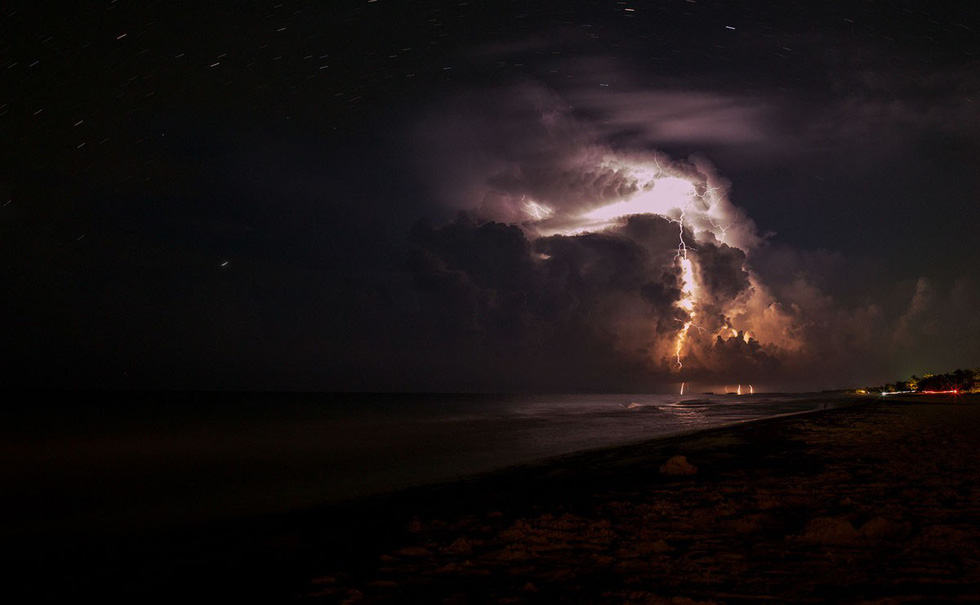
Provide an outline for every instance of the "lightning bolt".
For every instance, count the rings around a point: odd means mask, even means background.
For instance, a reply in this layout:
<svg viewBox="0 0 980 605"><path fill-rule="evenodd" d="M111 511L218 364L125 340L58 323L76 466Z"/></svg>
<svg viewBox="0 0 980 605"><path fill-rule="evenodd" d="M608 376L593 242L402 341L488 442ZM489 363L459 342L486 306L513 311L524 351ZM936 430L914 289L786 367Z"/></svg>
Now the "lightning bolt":
<svg viewBox="0 0 980 605"><path fill-rule="evenodd" d="M678 302L678 306L687 312L688 318L684 323L675 342L675 368L678 372L684 367L681 359L682 353L690 328L694 325L695 313L695 304L696 286L694 281L693 264L688 255L688 246L684 238L684 223L686 207L682 207L678 219L672 221L678 223L679 233L679 241L674 260L679 266L681 273L681 298Z"/></svg>
<svg viewBox="0 0 980 605"><path fill-rule="evenodd" d="M709 200L713 197L713 193L721 187L711 187L705 189L704 193L699 194L695 191L695 195L700 199L705 202L706 208L704 213L706 219L710 225L721 233L721 235L719 239L720 243L726 243L727 234L727 230L731 227L730 223L723 226L715 222L709 213L714 207L717 202L713 203L705 200L706 196Z"/></svg>
<svg viewBox="0 0 980 605"><path fill-rule="evenodd" d="M687 256L685 251L682 256L678 257L678 261L681 269L682 280L681 289L682 295L681 300L677 303L679 307L687 311L689 319L685 321L678 335L675 345L675 351L676 369L679 370L683 368L683 364L681 360L682 351L695 316L694 307L694 297L693 268L692 262Z"/></svg>
<svg viewBox="0 0 980 605"><path fill-rule="evenodd" d="M694 279L693 264L688 255L689 247L684 237L685 219L687 209L692 202L689 200L679 207L680 213L677 219L666 218L669 222L678 224L678 244L674 259L681 272L681 297L676 306L686 311L688 318L683 324L674 343L675 371L679 371L683 368L682 353L689 332L692 326L700 328L694 324L695 310L696 285ZM659 162L659 158L654 157L656 172L654 176L654 182L664 176L664 172ZM696 188L693 194L703 201L704 197L709 191L705 191L704 195L698 195Z"/></svg>
<svg viewBox="0 0 980 605"><path fill-rule="evenodd" d="M691 328L695 328L703 334L710 334L710 332L695 322L696 316L695 303L698 297L697 285L694 279L693 264L687 253L698 250L686 242L684 235L686 213L694 202L691 200L679 207L680 213L677 219L666 219L678 225L678 245L674 260L680 268L682 281L681 288L682 296L677 305L688 313L688 320L684 321L675 341L674 351L675 361L675 371L680 371L683 367L682 356ZM704 205L702 216L720 234L719 241L724 244L731 224L721 225L711 218L710 213L716 202L712 204L713 194L721 187L707 187L701 192L693 190L693 196L702 201ZM662 170L659 165L659 161L655 159L658 171L656 177L662 176ZM728 325L733 337L738 336L738 331ZM742 337L748 342L748 333Z"/></svg>
<svg viewBox="0 0 980 605"><path fill-rule="evenodd" d="M695 275L695 259L692 254L698 251L691 243L696 242L702 233L710 233L714 240L726 245L730 230L737 222L730 222L722 205L725 199L722 186L711 186L704 177L692 176L687 170L679 171L669 166L665 169L660 162L660 157L655 155L646 162L621 161L615 158L604 160L604 167L629 175L634 180L635 195L591 209L576 216L579 222L572 227L555 225L554 232L565 235L606 229L632 215L642 214L657 215L678 226L678 237L673 262L679 275L680 295L674 306L684 311L684 319L677 318L679 327L672 342L668 342L668 355L673 355L672 371L679 372L684 368L683 359L692 342L692 329L698 330L702 335L727 336L735 337L739 334L728 321L719 330L710 330L698 324L703 293ZM539 221L553 215L553 210L522 198L524 213Z"/></svg>
<svg viewBox="0 0 980 605"><path fill-rule="evenodd" d="M521 211L531 216L536 220L541 220L548 217L554 213L554 211L545 206L532 201L529 202L522 198L523 207Z"/></svg>

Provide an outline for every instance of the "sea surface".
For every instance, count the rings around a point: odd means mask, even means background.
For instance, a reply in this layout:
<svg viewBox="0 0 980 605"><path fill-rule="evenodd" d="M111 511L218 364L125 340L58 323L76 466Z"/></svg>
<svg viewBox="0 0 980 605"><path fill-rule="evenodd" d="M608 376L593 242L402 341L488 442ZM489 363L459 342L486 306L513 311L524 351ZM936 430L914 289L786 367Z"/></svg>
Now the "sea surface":
<svg viewBox="0 0 980 605"><path fill-rule="evenodd" d="M836 393L760 395L550 395L528 396L464 395L355 395L232 393L112 393L63 394L57 403L7 398L0 429L1 536L28 536L48 533L131 532L288 511L474 474L584 450L609 447L764 418L850 405L854 399Z"/></svg>

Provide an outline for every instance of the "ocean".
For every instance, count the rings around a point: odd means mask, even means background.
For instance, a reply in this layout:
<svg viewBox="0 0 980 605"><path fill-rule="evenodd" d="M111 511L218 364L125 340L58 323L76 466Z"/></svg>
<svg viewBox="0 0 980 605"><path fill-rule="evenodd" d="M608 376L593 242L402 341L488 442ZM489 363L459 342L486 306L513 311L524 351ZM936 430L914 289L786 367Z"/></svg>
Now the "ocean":
<svg viewBox="0 0 980 605"><path fill-rule="evenodd" d="M62 394L56 403L8 398L3 414L0 475L3 487L0 535L10 537L48 534L128 533L290 511L466 476L580 451L627 444L736 423L847 405L854 399L839 393L759 395L462 395L202 393L106 393Z"/></svg>

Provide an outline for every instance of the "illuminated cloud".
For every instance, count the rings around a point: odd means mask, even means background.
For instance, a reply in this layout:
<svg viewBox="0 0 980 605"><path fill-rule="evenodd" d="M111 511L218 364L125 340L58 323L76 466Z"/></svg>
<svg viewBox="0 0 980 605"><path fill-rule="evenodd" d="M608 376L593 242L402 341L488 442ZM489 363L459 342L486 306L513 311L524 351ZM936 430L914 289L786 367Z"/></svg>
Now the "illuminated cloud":
<svg viewBox="0 0 980 605"><path fill-rule="evenodd" d="M791 316L765 313L773 298L748 265L750 252L762 244L753 224L728 198L728 184L703 157L680 161L658 151L620 151L604 144L591 127L574 118L553 93L527 85L502 102L474 108L478 115L487 111L493 120L471 120L482 125L464 137L439 138L443 145L454 140L462 145L455 153L441 152L441 173L459 163L471 165L473 156L486 159L486 176L459 189L469 195L469 205L453 199L449 204L467 209L450 225L417 231L414 280L427 294L426 305L441 309L438 320L455 322L455 330L470 330L495 339L519 331L513 342L549 344L546 335L595 340L648 375L748 372L747 379L778 367L780 355L799 348L799 342L787 336ZM768 340L760 341L753 330L767 334ZM759 308L759 316L749 318L751 308ZM464 121L451 116L454 125Z"/></svg>
<svg viewBox="0 0 980 605"><path fill-rule="evenodd" d="M750 96L698 91L601 90L592 89L574 91L572 98L576 106L594 112L603 125L603 130L611 135L628 134L633 142L661 146L679 143L701 146L733 145L743 149L770 144L777 135L772 126L772 114L774 110L771 104Z"/></svg>
<svg viewBox="0 0 980 605"><path fill-rule="evenodd" d="M777 376L786 382L836 384L883 374L911 344L929 336L931 321L922 307L927 293L918 293L915 304L854 297L871 267L835 252L795 250L773 246L729 196L730 184L703 154L676 158L660 148L721 149L730 154L765 156L777 164L783 155L820 154L821 124L834 115L861 113L852 105L834 103L813 112L809 121L750 95L692 90L645 90L628 82L620 88L575 84L556 90L526 80L522 84L466 93L432 114L419 130L424 152L419 155L442 204L464 212L453 224L435 228L417 245L443 270L442 280L459 286L448 298L458 313L465 301L465 318L489 347L501 325L513 334L514 356L557 358L580 349L578 373L597 358L616 359L620 369L606 367L608 384L653 384L667 380L762 380ZM489 251L448 254L435 243L451 235L456 246L482 246L492 225L504 226L523 238L519 253L512 247L500 257ZM485 269L497 263L500 274L524 276L519 284L488 279ZM430 292L425 304L440 308L440 298ZM895 356L881 350L883 341L896 344ZM510 320L498 326L504 308ZM797 122L806 126L789 133Z"/></svg>

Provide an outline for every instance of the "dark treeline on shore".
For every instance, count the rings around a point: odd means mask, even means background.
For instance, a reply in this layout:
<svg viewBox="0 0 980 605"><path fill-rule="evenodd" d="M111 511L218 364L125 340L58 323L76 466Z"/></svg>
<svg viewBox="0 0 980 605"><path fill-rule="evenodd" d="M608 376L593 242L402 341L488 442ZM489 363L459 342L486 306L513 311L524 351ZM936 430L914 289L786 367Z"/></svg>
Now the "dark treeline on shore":
<svg viewBox="0 0 980 605"><path fill-rule="evenodd" d="M971 369L958 369L951 372L940 374L925 374L921 377L913 374L910 378L879 386L866 387L865 392L948 392L953 391L962 393L973 392L980 392L980 367Z"/></svg>

